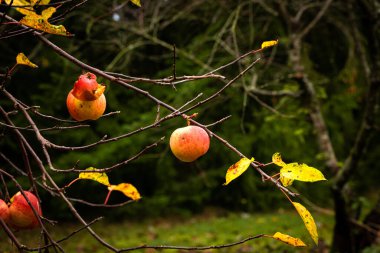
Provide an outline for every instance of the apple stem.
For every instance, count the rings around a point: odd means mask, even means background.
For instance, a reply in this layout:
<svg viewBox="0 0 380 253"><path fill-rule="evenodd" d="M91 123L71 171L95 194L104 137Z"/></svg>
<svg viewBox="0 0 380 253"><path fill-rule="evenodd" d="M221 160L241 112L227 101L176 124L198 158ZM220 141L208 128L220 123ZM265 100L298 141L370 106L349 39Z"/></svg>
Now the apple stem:
<svg viewBox="0 0 380 253"><path fill-rule="evenodd" d="M104 205L106 205L109 199L110 195L112 191L113 190L109 190L109 191L104 202Z"/></svg>

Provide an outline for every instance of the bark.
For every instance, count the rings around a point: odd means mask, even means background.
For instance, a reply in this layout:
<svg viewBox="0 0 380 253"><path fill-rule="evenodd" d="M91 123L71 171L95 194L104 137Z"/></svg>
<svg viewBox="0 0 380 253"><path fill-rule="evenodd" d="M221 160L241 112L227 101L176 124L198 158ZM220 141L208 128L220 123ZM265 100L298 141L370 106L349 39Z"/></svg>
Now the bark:
<svg viewBox="0 0 380 253"><path fill-rule="evenodd" d="M360 252L365 248L370 246L376 242L380 235L380 198L379 198L376 205L366 217L363 222L364 226L359 232L357 236L356 244L356 248L358 252Z"/></svg>
<svg viewBox="0 0 380 253"><path fill-rule="evenodd" d="M335 220L335 224L333 234L333 239L331 248L331 252L340 253L350 253L355 252L353 239L352 234L352 229L350 220L350 216L347 211L346 206L346 201L344 198L343 192L340 190L332 187L332 193L334 202Z"/></svg>
<svg viewBox="0 0 380 253"><path fill-rule="evenodd" d="M308 78L304 71L301 61L302 44L301 37L297 36L293 36L292 45L289 52L289 59L292 66L293 66L294 78L299 84L306 92L308 103L307 107L309 108L309 115L315 130L315 135L317 139L320 151L323 152L327 168L334 173L336 173L338 169L338 164L336 156L322 112L320 103L316 93L314 85Z"/></svg>
<svg viewBox="0 0 380 253"><path fill-rule="evenodd" d="M332 194L334 202L335 216L335 224L333 237L332 252L350 253L355 251L355 243L352 232L351 218L347 206L343 189L353 172L356 168L363 154L363 150L370 135L373 118L377 101L377 96L379 88L379 77L372 77L369 85L366 103L363 117L354 144L345 160L343 167L339 168L336 156L322 112L320 103L316 93L314 84L307 76L304 72L304 68L302 64L302 38L307 34L303 32L297 33L295 27L300 27L301 23L294 23L295 19L291 19L283 3L279 8L285 19L293 20L287 24L290 31L290 37L291 45L289 49L289 61L293 69L294 78L306 92L308 99L309 116L314 127L315 132L320 151L323 152L326 166L335 176L332 188ZM313 26L321 18L326 11L330 2L326 1L324 6L313 21ZM379 73L376 63L371 68L371 73ZM309 31L310 24L303 31ZM373 40L376 45L376 39Z"/></svg>
<svg viewBox="0 0 380 253"><path fill-rule="evenodd" d="M368 76L369 84L366 96L366 101L363 118L353 146L348 156L345 160L343 168L337 174L334 181L333 188L336 216L336 222L334 230L332 252L346 252L347 242L345 243L341 233L345 233L347 226L350 222L346 209L346 205L344 201L344 196L343 189L349 180L351 175L357 167L374 126L374 120L377 114L380 92L380 69L379 44L380 44L378 27L379 23L378 18L379 14L373 11L371 7L370 1L363 1L363 6L366 6L366 11L370 20L367 24L371 24L370 31L368 35L368 41L372 42L368 49L370 57L369 70L364 69ZM375 241L373 233L369 233L368 229L362 229L355 237L355 244L350 244L353 250L359 251L368 246ZM373 224L373 220L379 220L380 216L380 201L366 218L364 222L365 227L372 229ZM355 3L351 2L351 8ZM366 58L362 55L362 59ZM365 62L364 66L368 65Z"/></svg>

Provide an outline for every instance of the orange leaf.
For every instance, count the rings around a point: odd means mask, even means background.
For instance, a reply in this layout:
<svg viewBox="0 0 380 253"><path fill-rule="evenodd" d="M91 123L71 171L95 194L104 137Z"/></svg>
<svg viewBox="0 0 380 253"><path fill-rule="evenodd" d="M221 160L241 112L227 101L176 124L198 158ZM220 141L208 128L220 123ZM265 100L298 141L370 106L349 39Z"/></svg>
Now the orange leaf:
<svg viewBox="0 0 380 253"><path fill-rule="evenodd" d="M20 21L20 23L24 25L47 33L65 36L70 36L71 34L70 33L66 31L65 27L62 25L54 25L50 24L48 20L56 10L54 7L50 7L42 11L41 15L39 15L34 12L30 12L25 15Z"/></svg>
<svg viewBox="0 0 380 253"><path fill-rule="evenodd" d="M25 55L24 53L19 53L16 58L16 60L17 64L22 65L26 65L33 68L38 68L38 66L30 61Z"/></svg>
<svg viewBox="0 0 380 253"><path fill-rule="evenodd" d="M285 234L279 233L281 232L277 232L271 237L285 243L292 246L299 247L303 247L307 245L300 239L298 238L295 238L291 236Z"/></svg>
<svg viewBox="0 0 380 253"><path fill-rule="evenodd" d="M242 158L236 163L229 167L229 168L227 171L225 178L226 178L226 183L225 181L224 185L228 185L230 182L238 177L247 170L249 166L254 160L254 158L249 159L247 158Z"/></svg>
<svg viewBox="0 0 380 253"><path fill-rule="evenodd" d="M110 191L115 190L122 192L125 195L130 198L134 200L139 200L141 197L138 191L132 184L126 183L120 183L122 184L114 185L110 185L108 188Z"/></svg>

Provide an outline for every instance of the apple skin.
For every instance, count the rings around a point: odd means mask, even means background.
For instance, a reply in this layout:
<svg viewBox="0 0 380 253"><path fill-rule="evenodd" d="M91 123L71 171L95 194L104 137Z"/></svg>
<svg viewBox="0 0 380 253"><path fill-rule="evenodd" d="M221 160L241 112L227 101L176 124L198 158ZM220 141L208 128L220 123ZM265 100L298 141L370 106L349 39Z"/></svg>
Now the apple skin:
<svg viewBox="0 0 380 253"><path fill-rule="evenodd" d="M35 215L32 209L25 198L21 193L22 192L17 192L11 199L11 204L9 207L9 222L11 226L17 229L32 229L37 227L40 225L38 219ZM42 214L41 208L37 198L34 194L28 191L24 191L24 193L40 217Z"/></svg>
<svg viewBox="0 0 380 253"><path fill-rule="evenodd" d="M4 200L0 199L0 219L2 219L6 222L8 222L9 218L9 210L8 206Z"/></svg>
<svg viewBox="0 0 380 253"><path fill-rule="evenodd" d="M209 150L210 140L208 133L202 128L197 126L190 125L185 127L176 129L171 135L170 140L170 147L174 155L180 160L184 162L190 162L194 161L205 154Z"/></svg>
<svg viewBox="0 0 380 253"><path fill-rule="evenodd" d="M78 80L74 83L74 87L72 93L77 99L79 99L83 101L87 101L96 100L97 98L95 94L97 89L99 85L96 80L96 76L89 72L79 76Z"/></svg>
<svg viewBox="0 0 380 253"><path fill-rule="evenodd" d="M66 102L68 110L72 118L73 118L78 121L91 120L96 120L103 115L104 112L106 108L106 99L103 93L102 95L101 93L100 97L95 100L89 101L84 101L76 98L73 94L73 90L71 90L68 95L67 98Z"/></svg>

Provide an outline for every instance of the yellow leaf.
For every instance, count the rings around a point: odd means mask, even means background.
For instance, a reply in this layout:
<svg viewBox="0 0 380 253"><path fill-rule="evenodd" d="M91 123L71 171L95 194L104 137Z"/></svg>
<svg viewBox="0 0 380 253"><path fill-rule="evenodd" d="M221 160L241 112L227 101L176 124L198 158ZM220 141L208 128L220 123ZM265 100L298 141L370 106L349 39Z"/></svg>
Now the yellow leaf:
<svg viewBox="0 0 380 253"><path fill-rule="evenodd" d="M281 176L281 173L280 175L280 180L283 186L287 187L288 186L292 185L292 184L294 180L292 179L291 179Z"/></svg>
<svg viewBox="0 0 380 253"><path fill-rule="evenodd" d="M128 197L134 200L139 200L141 197L138 191L132 184L126 183L120 183L122 184L114 185L110 185L108 189L111 191L114 190L120 191L121 192Z"/></svg>
<svg viewBox="0 0 380 253"><path fill-rule="evenodd" d="M282 161L281 154L277 152L278 153L273 154L272 158L272 162L277 165L282 167L286 165L286 163Z"/></svg>
<svg viewBox="0 0 380 253"><path fill-rule="evenodd" d="M236 163L229 167L229 168L227 171L225 178L226 178L226 182L223 184L226 185L230 183L230 182L238 177L247 170L250 164L250 163L254 161L254 158L249 159L247 158L242 158Z"/></svg>
<svg viewBox="0 0 380 253"><path fill-rule="evenodd" d="M139 7L141 7L141 5L140 0L130 0L132 3Z"/></svg>
<svg viewBox="0 0 380 253"><path fill-rule="evenodd" d="M283 242L292 246L299 247L303 247L307 245L300 239L298 238L295 238L291 236L285 234L279 233L281 232L277 232L272 236L275 240L276 239L282 242Z"/></svg>
<svg viewBox="0 0 380 253"><path fill-rule="evenodd" d="M30 0L30 1L33 6L34 6L37 2L39 6L42 5L46 5L50 3L50 0Z"/></svg>
<svg viewBox="0 0 380 253"><path fill-rule="evenodd" d="M280 171L280 178L282 177L288 179L301 181L308 182L313 182L317 181L326 180L326 179L322 173L317 169L309 166L305 164L293 163L289 163L284 166Z"/></svg>
<svg viewBox="0 0 380 253"><path fill-rule="evenodd" d="M316 245L318 245L318 234L316 225L312 216L308 210L302 205L301 204L296 202L292 202L292 203L301 217L308 231Z"/></svg>
<svg viewBox="0 0 380 253"><path fill-rule="evenodd" d="M94 172L81 172L79 175L78 179L88 179L96 181L104 185L109 186L110 186L109 180L107 175L106 173ZM92 171L96 169L92 167L91 167L90 167L85 170L87 171Z"/></svg>
<svg viewBox="0 0 380 253"><path fill-rule="evenodd" d="M272 40L270 41L264 41L261 46L261 49L264 49L265 48L274 46L278 44L278 40Z"/></svg>
<svg viewBox="0 0 380 253"><path fill-rule="evenodd" d="M35 6L37 2L39 6L41 5L45 5L49 4L50 0L28 0L30 1L24 0L13 0L13 1L12 6L23 6L14 8L19 12L25 15L27 15L31 13L35 13L33 6ZM5 0L5 4L6 3L9 5L12 1L12 0Z"/></svg>
<svg viewBox="0 0 380 253"><path fill-rule="evenodd" d="M35 12L31 12L27 14L20 21L20 23L24 25L47 33L65 36L70 36L71 34L70 33L66 31L65 27L62 25L53 25L48 22L48 20L56 10L54 7L50 7L42 11L41 15L36 14Z"/></svg>
<svg viewBox="0 0 380 253"><path fill-rule="evenodd" d="M26 6L24 7L19 7L15 8L17 11L25 15L32 13L34 13L33 4L25 0L13 0L12 7L13 6ZM9 6L12 1L12 0L5 0L5 4L6 2Z"/></svg>
<svg viewBox="0 0 380 253"><path fill-rule="evenodd" d="M16 60L17 64L22 65L26 65L33 68L38 68L38 66L30 61L23 53L19 53L16 58Z"/></svg>

